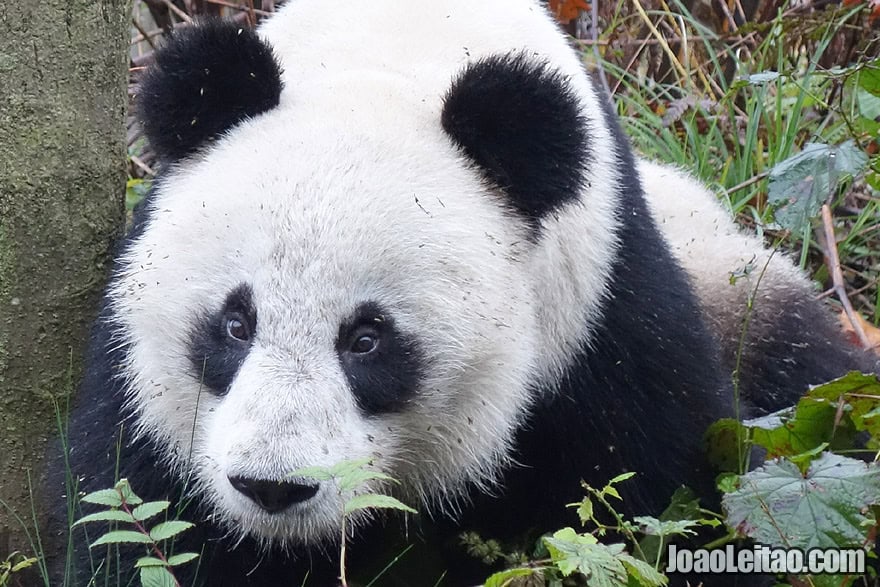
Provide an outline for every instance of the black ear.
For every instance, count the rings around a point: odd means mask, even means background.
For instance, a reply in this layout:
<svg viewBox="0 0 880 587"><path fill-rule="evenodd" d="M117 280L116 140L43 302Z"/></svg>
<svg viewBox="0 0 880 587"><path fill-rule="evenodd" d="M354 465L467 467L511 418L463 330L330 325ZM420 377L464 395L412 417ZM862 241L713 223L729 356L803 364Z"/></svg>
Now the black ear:
<svg viewBox="0 0 880 587"><path fill-rule="evenodd" d="M202 21L196 25L179 29L172 35L167 44L156 53L156 61L142 78L137 96L138 112L147 138L161 160L172 161L185 157L241 121L277 106L282 88L281 70L270 47L253 32L229 21L215 19Z"/></svg>
<svg viewBox="0 0 880 587"><path fill-rule="evenodd" d="M567 78L545 62L518 52L483 59L470 64L454 81L445 98L441 122L445 131L493 184L504 190L515 208L532 221L567 201L576 197L585 180L585 167L589 138L581 106Z"/></svg>

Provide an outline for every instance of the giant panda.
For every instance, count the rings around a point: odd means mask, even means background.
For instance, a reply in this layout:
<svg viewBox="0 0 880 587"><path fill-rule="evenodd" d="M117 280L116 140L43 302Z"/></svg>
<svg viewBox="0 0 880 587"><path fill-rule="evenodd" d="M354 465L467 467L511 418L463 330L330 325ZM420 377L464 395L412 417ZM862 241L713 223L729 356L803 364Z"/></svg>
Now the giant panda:
<svg viewBox="0 0 880 587"><path fill-rule="evenodd" d="M137 97L143 128L164 169L122 244L92 337L86 373L69 421L66 461L81 492L103 488L126 476L141 496L187 504L182 516L197 523L175 548L201 553L197 576L181 567L183 584L276 586L332 584L338 573L336 557L344 499L333 482L289 474L301 468L364 459L399 483L372 482L358 491L389 491L420 511L404 520L363 513L351 519L350 575L381 569L401 541L426 545L417 558L422 574L396 584L474 584L488 573L456 559L455 538L466 528L500 540L535 535L576 522L565 504L579 499L582 479L596 486L627 470L640 475L620 487L626 511L658 514L682 483L710 496L714 476L703 455L701 437L713 420L734 415L728 346L745 286L726 291L731 261L764 253L760 243L739 234L692 179L635 157L608 103L542 5L528 0L499 0L411 3L382 0L328 17L325 2L298 0L287 3L255 33L225 21L207 21L177 31L144 75ZM809 337L804 320L820 312L787 260L773 264L768 312L749 355L749 398L756 413L789 405L811 383L856 366L861 359L822 341L823 361L773 333ZM688 251L686 235L704 220L736 245L735 254L704 246ZM116 572L114 564L78 552L77 577ZM673 203L678 187L712 218L683 215ZM67 524L67 510L56 512L56 523Z"/></svg>

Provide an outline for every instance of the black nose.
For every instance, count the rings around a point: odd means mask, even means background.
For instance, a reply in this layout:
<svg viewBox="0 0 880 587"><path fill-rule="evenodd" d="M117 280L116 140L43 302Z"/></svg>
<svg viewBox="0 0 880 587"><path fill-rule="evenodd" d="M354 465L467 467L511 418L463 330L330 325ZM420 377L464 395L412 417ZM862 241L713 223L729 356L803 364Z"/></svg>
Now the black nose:
<svg viewBox="0 0 880 587"><path fill-rule="evenodd" d="M289 481L280 481L248 478L239 476L229 476L229 481L234 488L257 504L262 509L269 513L277 513L296 503L306 501L315 495L319 489L318 485L307 485Z"/></svg>

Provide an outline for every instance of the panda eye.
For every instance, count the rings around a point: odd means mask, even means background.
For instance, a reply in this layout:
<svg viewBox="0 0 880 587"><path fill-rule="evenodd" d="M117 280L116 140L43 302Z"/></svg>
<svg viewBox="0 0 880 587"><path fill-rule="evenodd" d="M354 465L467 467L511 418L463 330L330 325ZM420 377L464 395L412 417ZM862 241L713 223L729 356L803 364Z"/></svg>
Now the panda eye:
<svg viewBox="0 0 880 587"><path fill-rule="evenodd" d="M241 342L246 342L250 340L251 336L250 329L246 322L245 318L237 313L227 315L226 324L226 333L231 338Z"/></svg>
<svg viewBox="0 0 880 587"><path fill-rule="evenodd" d="M365 355L374 352L379 344L379 334L374 330L370 328L364 328L357 331L352 338L351 344L349 348L349 352L360 355Z"/></svg>

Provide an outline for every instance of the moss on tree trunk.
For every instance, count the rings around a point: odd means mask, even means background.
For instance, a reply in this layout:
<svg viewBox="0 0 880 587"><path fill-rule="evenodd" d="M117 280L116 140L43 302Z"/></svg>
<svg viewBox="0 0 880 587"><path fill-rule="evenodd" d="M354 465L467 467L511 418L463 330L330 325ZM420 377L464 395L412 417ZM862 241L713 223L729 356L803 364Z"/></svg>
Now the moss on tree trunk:
<svg viewBox="0 0 880 587"><path fill-rule="evenodd" d="M0 2L0 498L30 521L29 474L35 491L39 491L41 459L56 429L53 398L64 400L79 378L79 361L109 264L108 252L122 225L125 171L125 126L129 0L43 0L39 2ZM0 505L0 560L11 550L31 551L15 518Z"/></svg>

